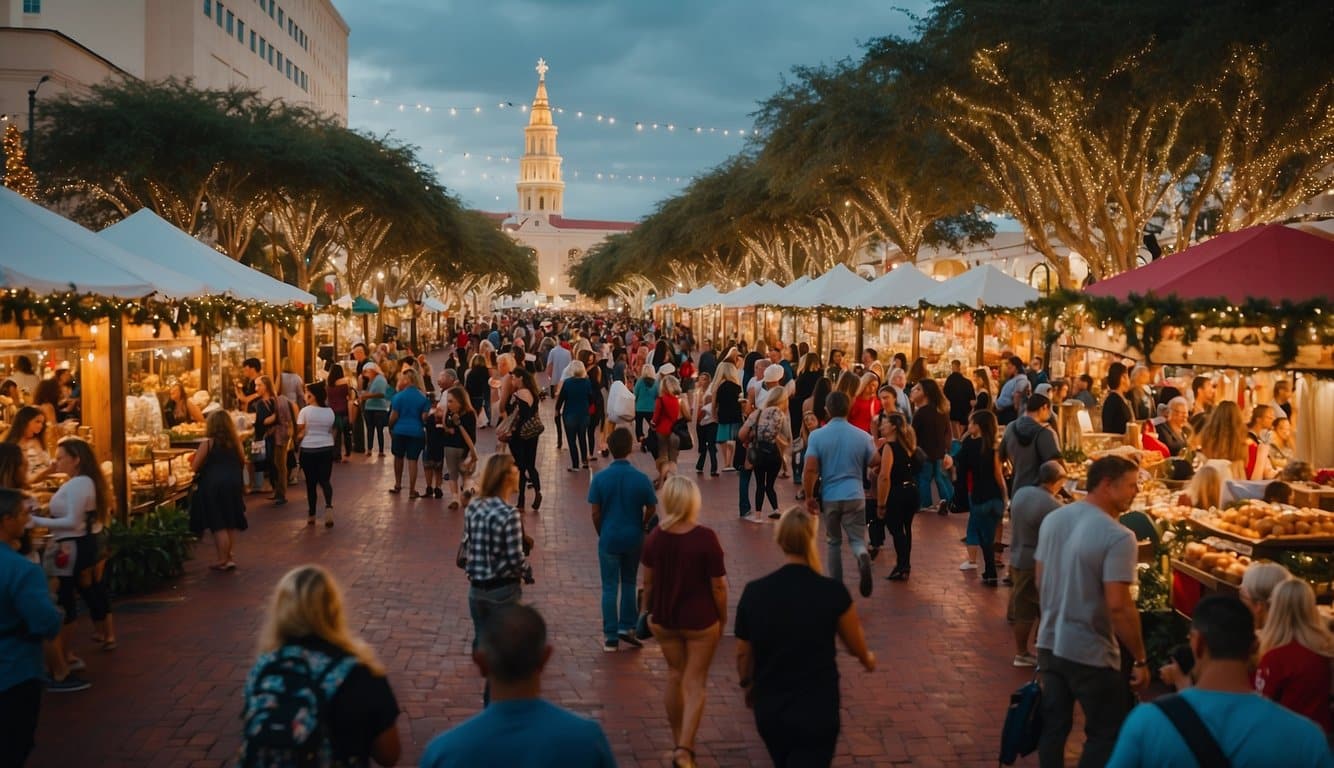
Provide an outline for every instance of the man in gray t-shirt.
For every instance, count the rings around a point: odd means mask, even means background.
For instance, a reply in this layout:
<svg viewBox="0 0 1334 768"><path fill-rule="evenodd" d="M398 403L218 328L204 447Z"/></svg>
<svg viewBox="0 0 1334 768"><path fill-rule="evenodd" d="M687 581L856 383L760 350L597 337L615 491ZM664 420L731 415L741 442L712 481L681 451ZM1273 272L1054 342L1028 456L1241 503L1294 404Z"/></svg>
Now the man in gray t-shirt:
<svg viewBox="0 0 1334 768"><path fill-rule="evenodd" d="M1010 505L1012 522L1010 575L1013 581L1008 610L1008 616L1015 639L1016 653L1013 663L1016 667L1036 667L1036 657L1028 652L1029 637L1040 614L1039 596L1034 576L1034 552L1038 542L1040 526L1047 515L1063 504L1055 495L1067 477L1063 465L1057 461L1048 461L1038 469L1038 485L1021 488L1015 492Z"/></svg>
<svg viewBox="0 0 1334 768"><path fill-rule="evenodd" d="M1118 639L1135 656L1129 686L1142 690L1150 681L1138 611L1129 589L1136 575L1136 539L1132 532L1117 521L1129 509L1138 490L1138 465L1123 458L1111 456L1096 460L1089 469L1087 498L1051 512L1041 524L1035 558L1035 575L1040 596L1041 617L1037 639L1039 676L1043 690L1042 711L1044 726L1039 745L1040 765L1046 768L1063 765L1065 744L1073 723L1073 707L1077 700L1084 712L1086 740L1079 766L1101 766L1107 762L1123 721L1133 704L1131 690L1122 674Z"/></svg>

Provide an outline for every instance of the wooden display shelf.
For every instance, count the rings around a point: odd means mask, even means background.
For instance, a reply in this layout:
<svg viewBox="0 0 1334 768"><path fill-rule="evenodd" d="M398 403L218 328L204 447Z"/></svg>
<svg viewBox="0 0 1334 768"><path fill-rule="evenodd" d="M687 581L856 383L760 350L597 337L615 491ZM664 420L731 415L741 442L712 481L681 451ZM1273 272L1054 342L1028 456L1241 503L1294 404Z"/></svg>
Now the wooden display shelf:
<svg viewBox="0 0 1334 768"><path fill-rule="evenodd" d="M1208 589L1214 591L1230 591L1234 593L1239 591L1239 585L1217 577L1197 567L1174 557L1170 562L1173 570L1189 577L1199 582Z"/></svg>

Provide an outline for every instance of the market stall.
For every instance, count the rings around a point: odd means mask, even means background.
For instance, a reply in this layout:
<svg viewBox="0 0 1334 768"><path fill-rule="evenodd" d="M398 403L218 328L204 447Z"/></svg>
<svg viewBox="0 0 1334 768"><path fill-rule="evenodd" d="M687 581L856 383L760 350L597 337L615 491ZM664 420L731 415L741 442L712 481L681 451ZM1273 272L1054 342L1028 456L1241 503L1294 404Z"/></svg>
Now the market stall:
<svg viewBox="0 0 1334 768"><path fill-rule="evenodd" d="M920 354L921 323L924 311L920 307L921 298L940 285L911 264L899 264L893 269L868 283L859 295L852 298L857 305L868 308L867 331L864 335L865 344L878 350L911 347L910 359L916 359Z"/></svg>
<svg viewBox="0 0 1334 768"><path fill-rule="evenodd" d="M789 287L778 300L783 307L815 314L814 342L811 346L812 350L824 354L825 350L836 348L860 352L862 307L854 300L864 292L868 282L843 264L838 264L824 274L797 288ZM825 319L829 319L828 341L826 345Z"/></svg>
<svg viewBox="0 0 1334 768"><path fill-rule="evenodd" d="M1015 315L1039 297L1036 289L1005 274L990 264L983 264L937 285L923 297L922 304L944 312L926 314L921 333L925 347L921 353L931 359L948 358L965 358L966 340L974 339L975 354L974 359L977 365L997 366L1004 350L1026 349L1031 353L1035 351L1037 340L1032 328L1022 321L1016 321Z"/></svg>

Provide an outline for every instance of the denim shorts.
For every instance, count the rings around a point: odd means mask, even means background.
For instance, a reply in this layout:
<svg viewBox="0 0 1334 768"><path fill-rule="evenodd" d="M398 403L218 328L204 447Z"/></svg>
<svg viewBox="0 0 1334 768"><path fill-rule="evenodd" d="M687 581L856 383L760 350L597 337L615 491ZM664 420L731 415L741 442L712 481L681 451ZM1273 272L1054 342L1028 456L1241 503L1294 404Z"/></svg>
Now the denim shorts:
<svg viewBox="0 0 1334 768"><path fill-rule="evenodd" d="M394 457L401 458L406 458L414 461L418 459L422 453L425 446L425 440L423 436L410 436L395 434L391 434L391 452Z"/></svg>

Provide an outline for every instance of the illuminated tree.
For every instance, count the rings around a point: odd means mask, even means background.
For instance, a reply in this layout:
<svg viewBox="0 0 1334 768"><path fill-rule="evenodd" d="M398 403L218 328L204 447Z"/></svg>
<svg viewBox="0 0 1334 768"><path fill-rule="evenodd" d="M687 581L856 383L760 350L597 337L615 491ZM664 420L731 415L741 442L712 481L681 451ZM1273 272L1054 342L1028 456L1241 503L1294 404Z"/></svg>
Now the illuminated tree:
<svg viewBox="0 0 1334 768"><path fill-rule="evenodd" d="M14 123L10 122L6 127L3 140L3 152L5 164L4 185L26 198L34 200L37 192L37 179L32 170L28 167L22 134Z"/></svg>

